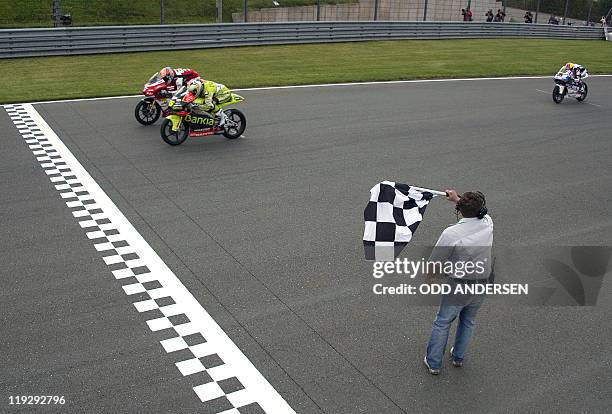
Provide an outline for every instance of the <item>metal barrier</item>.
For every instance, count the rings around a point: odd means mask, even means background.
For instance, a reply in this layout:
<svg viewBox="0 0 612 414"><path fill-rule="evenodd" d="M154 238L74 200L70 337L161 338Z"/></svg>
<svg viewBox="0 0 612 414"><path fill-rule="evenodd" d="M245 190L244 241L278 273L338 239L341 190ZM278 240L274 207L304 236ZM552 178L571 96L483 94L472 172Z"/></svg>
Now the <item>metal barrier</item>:
<svg viewBox="0 0 612 414"><path fill-rule="evenodd" d="M285 44L345 42L379 40L488 38L512 37L529 38L576 39L605 39L602 28L567 26L503 23L445 22L380 22L309 22L185 25L120 26L40 29L16 29L0 30L0 58L90 54L166 50Z"/></svg>

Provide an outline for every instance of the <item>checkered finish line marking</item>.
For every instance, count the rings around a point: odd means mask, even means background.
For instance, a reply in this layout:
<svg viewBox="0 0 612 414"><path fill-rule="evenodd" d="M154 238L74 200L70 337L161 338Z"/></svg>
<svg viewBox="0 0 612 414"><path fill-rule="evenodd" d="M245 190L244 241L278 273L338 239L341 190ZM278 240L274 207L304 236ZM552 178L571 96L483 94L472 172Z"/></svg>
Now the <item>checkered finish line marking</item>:
<svg viewBox="0 0 612 414"><path fill-rule="evenodd" d="M77 221L116 279L121 282L125 294L139 298L134 304L138 312L148 315L156 313L155 318L146 321L151 331L174 330L173 336L160 342L165 351L170 354L180 350L189 350L193 357L175 362L176 367L183 376L205 373L202 377L203 383L192 388L204 405L203 412L231 414L262 413L295 413L287 403L232 341L143 238L101 188L87 172L31 104L4 105L11 119Z"/></svg>

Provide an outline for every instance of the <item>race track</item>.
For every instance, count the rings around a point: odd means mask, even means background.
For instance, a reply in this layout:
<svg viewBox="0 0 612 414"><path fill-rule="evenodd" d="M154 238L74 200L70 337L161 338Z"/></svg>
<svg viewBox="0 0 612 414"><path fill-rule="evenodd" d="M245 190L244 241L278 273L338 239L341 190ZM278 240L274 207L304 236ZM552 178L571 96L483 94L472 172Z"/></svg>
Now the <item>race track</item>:
<svg viewBox="0 0 612 414"><path fill-rule="evenodd" d="M40 115L146 241L277 392L297 413L606 412L611 405L612 283L605 279L596 307L512 307L491 302L484 306L465 366L460 371L447 366L438 378L426 374L421 361L436 309L375 296L365 288L364 279L371 278L371 265L362 259L363 211L371 186L386 179L432 188L484 191L494 221L497 245L609 245L612 228L612 77L590 77L588 98L583 104L570 99L557 106L550 100L551 79L514 79L358 85L242 91L247 100L240 107L249 119L244 138L230 141L221 137L195 138L178 147L167 146L159 137L159 124L145 128L133 120L136 98L64 102L33 105ZM184 376L174 364L188 357L183 350L168 353L158 342L168 338L166 330L152 332L133 305L136 297L126 295L51 183L5 111L0 111L2 136L0 272L2 276L0 362L2 397L0 412L18 412L18 407L8 405L9 395L65 395L66 401L60 412L220 412L227 409L221 399L205 408L192 388L202 383L202 372ZM455 220L451 204L434 199L414 239L421 245L434 244L442 229ZM227 412L262 412L258 407Z"/></svg>

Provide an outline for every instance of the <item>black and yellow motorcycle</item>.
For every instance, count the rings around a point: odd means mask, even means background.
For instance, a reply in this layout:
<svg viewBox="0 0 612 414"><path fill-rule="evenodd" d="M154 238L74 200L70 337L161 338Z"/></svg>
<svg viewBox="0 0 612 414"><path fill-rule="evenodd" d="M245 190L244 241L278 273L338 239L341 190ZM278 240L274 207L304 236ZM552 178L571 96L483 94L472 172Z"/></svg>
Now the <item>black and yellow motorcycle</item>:
<svg viewBox="0 0 612 414"><path fill-rule="evenodd" d="M230 101L218 105L222 109L220 117L214 117L208 113L200 110L193 102L196 98L183 87L172 98L168 103L168 109L172 112L164 118L160 131L162 139L169 145L180 145L189 137L197 137L213 135L222 135L229 139L239 138L244 132L246 127L246 117L242 112L234 108L225 109L226 107L243 101L243 97L232 92Z"/></svg>

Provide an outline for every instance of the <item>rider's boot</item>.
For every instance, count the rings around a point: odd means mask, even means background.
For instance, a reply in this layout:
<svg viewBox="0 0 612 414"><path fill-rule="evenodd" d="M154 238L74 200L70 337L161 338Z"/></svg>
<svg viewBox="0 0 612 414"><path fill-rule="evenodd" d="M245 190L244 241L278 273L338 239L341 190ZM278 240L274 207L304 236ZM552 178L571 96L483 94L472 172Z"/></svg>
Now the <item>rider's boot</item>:
<svg viewBox="0 0 612 414"><path fill-rule="evenodd" d="M215 113L215 117L220 120L219 121L218 126L221 127L224 125L227 117L223 110L219 110L219 111Z"/></svg>

